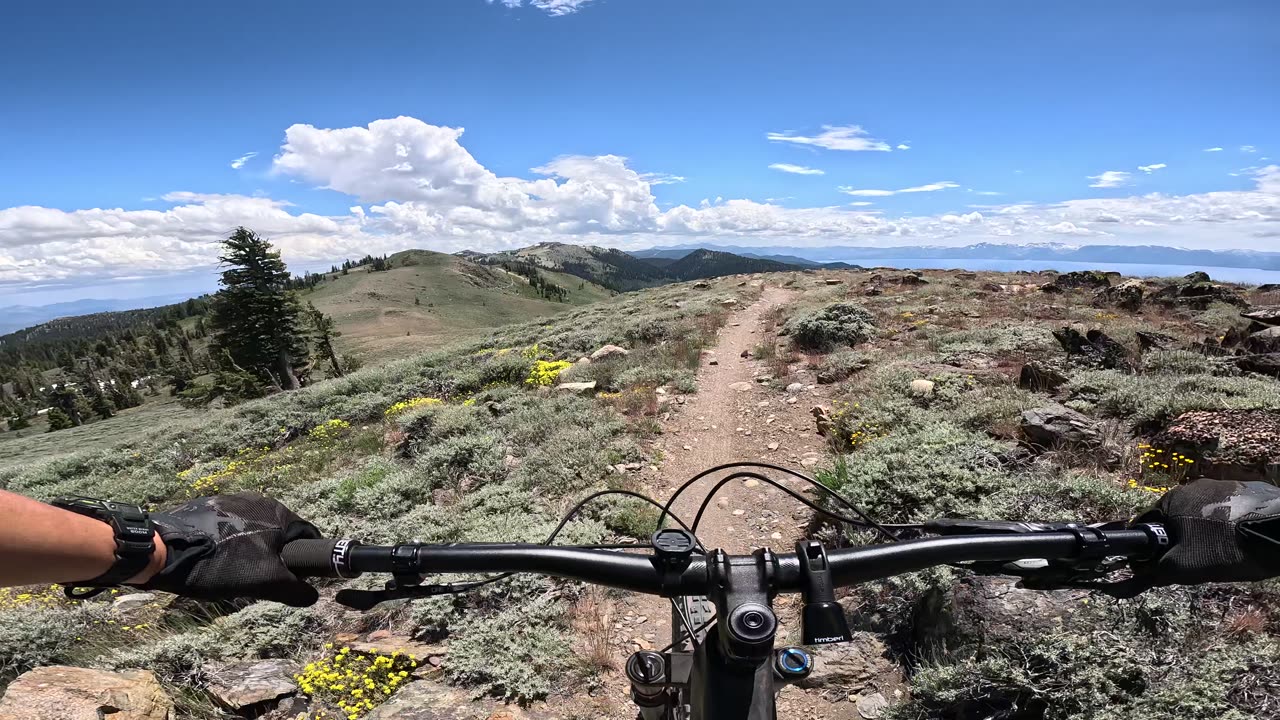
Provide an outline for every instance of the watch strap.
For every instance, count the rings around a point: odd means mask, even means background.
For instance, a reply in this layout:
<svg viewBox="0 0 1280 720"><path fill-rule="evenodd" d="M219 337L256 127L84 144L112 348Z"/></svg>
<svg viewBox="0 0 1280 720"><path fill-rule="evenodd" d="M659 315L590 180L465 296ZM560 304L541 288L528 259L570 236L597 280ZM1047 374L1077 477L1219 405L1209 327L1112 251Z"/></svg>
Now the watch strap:
<svg viewBox="0 0 1280 720"><path fill-rule="evenodd" d="M96 578L65 584L68 597L84 598L96 594L105 588L120 585L146 568L155 550L155 531L147 513L139 506L81 497L71 498L61 498L53 501L53 505L106 523L112 528L115 542L115 562L106 572ZM86 593L75 593L74 588L92 588L96 590Z"/></svg>

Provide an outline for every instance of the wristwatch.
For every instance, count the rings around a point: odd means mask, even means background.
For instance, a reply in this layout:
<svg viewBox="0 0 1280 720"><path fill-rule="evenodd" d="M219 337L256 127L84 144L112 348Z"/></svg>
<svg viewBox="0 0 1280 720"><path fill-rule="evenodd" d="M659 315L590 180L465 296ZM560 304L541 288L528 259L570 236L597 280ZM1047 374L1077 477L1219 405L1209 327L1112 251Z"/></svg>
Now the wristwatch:
<svg viewBox="0 0 1280 720"><path fill-rule="evenodd" d="M56 498L51 505L107 523L113 529L116 548L114 564L103 574L93 579L64 584L64 591L68 598L82 599L93 596L112 586L120 585L146 568L155 550L155 531L148 514L138 506L82 497ZM77 588L88 589L88 592L76 593Z"/></svg>

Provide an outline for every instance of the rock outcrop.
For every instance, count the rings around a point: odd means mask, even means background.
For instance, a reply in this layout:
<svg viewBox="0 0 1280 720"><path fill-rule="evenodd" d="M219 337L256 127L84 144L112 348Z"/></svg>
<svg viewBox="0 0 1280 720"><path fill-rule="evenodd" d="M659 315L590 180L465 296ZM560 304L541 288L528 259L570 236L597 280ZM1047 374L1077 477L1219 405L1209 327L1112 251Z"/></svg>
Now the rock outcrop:
<svg viewBox="0 0 1280 720"><path fill-rule="evenodd" d="M1083 334L1071 327L1065 327L1060 330L1053 331L1053 335L1068 355L1068 362L1075 366L1102 369L1127 369L1131 368L1128 352L1120 343L1112 339L1099 329L1091 329Z"/></svg>
<svg viewBox="0 0 1280 720"><path fill-rule="evenodd" d="M7 720L154 720L174 720L174 704L151 671L131 670L117 672L68 666L45 666L28 671L10 683L0 703L0 718Z"/></svg>
<svg viewBox="0 0 1280 720"><path fill-rule="evenodd" d="M1111 282L1107 274L1097 271L1074 271L1059 275L1042 288L1051 292L1074 289L1097 289L1110 286Z"/></svg>
<svg viewBox="0 0 1280 720"><path fill-rule="evenodd" d="M1113 286L1107 286L1102 288L1095 293L1093 304L1097 306L1111 306L1130 311L1137 311L1142 307L1146 289L1142 281L1135 279L1130 279Z"/></svg>

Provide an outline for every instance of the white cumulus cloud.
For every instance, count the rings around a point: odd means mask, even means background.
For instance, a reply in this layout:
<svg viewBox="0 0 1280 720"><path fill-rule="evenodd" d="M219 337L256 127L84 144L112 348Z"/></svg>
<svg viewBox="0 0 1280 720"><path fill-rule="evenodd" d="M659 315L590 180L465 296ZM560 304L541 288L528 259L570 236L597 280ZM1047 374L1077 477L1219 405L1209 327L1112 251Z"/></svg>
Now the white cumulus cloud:
<svg viewBox="0 0 1280 720"><path fill-rule="evenodd" d="M230 162L230 167L234 169L240 169L250 160L259 154L256 152L249 152Z"/></svg>
<svg viewBox="0 0 1280 720"><path fill-rule="evenodd" d="M767 166L772 169L787 173L803 175L824 175L825 171L816 168L786 163L774 163Z"/></svg>
<svg viewBox="0 0 1280 720"><path fill-rule="evenodd" d="M1142 166L1138 166L1138 170L1150 175L1154 171L1166 168L1168 164L1162 163L1157 163L1155 164Z"/></svg>
<svg viewBox="0 0 1280 720"><path fill-rule="evenodd" d="M867 132L862 127L855 125L838 126L824 125L821 132L815 135L804 135L770 132L766 136L770 141L791 143L841 151L891 151L890 145L883 141L869 137Z"/></svg>
<svg viewBox="0 0 1280 720"><path fill-rule="evenodd" d="M1280 165L1255 168L1256 188L1177 196L1160 194L997 206L970 213L892 217L864 209L875 196L938 191L957 186L949 181L889 190L840 189L859 199L847 205L798 207L719 196L698 206L678 205L661 211L654 193L655 180L668 176L639 172L625 157L569 155L554 158L519 177L499 176L461 146L463 131L402 117L346 128L289 127L272 169L284 177L351 196L349 211L331 216L313 214L271 198L183 191L165 194L162 209L62 209L34 206L0 209L0 286L20 289L36 284L71 284L215 269L219 241L238 225L250 226L279 246L287 262L318 263L415 247L447 252L468 249L491 251L553 241L635 248L659 245L726 242L743 245L962 245L980 242L1025 243L1063 240L1208 248L1274 249L1276 228L1280 226Z"/></svg>
<svg viewBox="0 0 1280 720"><path fill-rule="evenodd" d="M1122 186L1128 184L1131 174L1125 171L1107 171L1095 176L1090 176L1086 179L1095 180L1089 187L1098 188L1113 188Z"/></svg>
<svg viewBox="0 0 1280 720"><path fill-rule="evenodd" d="M1203 149L1203 152L1222 152L1224 148L1214 146L1216 147L1211 147Z"/></svg>
<svg viewBox="0 0 1280 720"><path fill-rule="evenodd" d="M911 149L910 145L906 143L901 143L896 146L896 150L903 150L903 151Z"/></svg>

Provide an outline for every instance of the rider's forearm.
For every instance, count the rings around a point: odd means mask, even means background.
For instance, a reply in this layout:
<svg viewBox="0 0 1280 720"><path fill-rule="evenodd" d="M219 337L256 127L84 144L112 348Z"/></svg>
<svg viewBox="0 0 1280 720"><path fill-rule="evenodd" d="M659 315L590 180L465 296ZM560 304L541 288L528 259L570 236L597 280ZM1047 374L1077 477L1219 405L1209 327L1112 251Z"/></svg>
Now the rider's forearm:
<svg viewBox="0 0 1280 720"><path fill-rule="evenodd" d="M115 543L112 528L104 522L0 490L0 559L0 586L74 582L96 578L110 569L115 560ZM132 585L145 582L163 567L166 556L164 545L158 534L155 538L156 550L147 568L129 581Z"/></svg>

